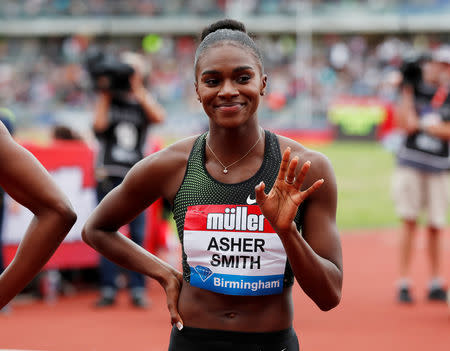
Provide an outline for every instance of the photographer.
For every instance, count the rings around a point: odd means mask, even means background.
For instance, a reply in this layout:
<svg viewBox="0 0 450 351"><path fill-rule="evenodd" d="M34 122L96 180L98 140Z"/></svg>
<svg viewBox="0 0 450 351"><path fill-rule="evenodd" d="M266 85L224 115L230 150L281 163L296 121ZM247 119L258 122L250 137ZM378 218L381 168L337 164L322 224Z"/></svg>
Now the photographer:
<svg viewBox="0 0 450 351"><path fill-rule="evenodd" d="M142 57L136 53L126 52L120 56L120 65L110 65L109 70L105 70L104 74L96 74L94 83L98 91L97 101L95 107L93 128L99 143L99 150L96 169L97 189L97 195L99 203L111 190L121 183L126 174L133 165L144 157L143 150L149 124L162 122L165 118L165 112L163 108L149 93L144 86L145 63ZM95 305L98 307L114 305L117 292L116 279L119 268L105 257L101 257L100 265L101 285L101 296ZM144 308L148 305L145 292L145 277L141 274L134 272L128 272L131 301L134 306ZM142 246L145 232L145 216L143 212L131 222L129 226L130 237L137 244Z"/></svg>
<svg viewBox="0 0 450 351"><path fill-rule="evenodd" d="M402 235L400 251L400 277L398 287L398 302L410 304L413 300L410 289L410 271L413 242L417 227L417 221L422 211L426 212L427 219L428 252L430 261L431 277L428 289L427 300L446 301L446 293L441 275L440 241L441 231L446 222L448 170L450 166L449 157L450 123L450 100L449 96L450 50L446 47L442 47L433 53L430 59L408 64L403 71L404 78L397 107L396 116L397 125L405 132L406 137L397 155L397 163L393 178L393 195L396 211L402 222Z"/></svg>

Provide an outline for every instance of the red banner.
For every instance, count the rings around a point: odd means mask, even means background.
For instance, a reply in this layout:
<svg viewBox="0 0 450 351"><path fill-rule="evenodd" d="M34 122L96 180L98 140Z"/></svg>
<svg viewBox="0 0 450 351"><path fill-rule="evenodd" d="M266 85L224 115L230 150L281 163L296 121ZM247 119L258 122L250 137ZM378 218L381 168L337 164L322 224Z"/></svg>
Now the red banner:
<svg viewBox="0 0 450 351"><path fill-rule="evenodd" d="M22 145L31 152L43 165L50 173L57 184L69 198L78 216L77 221L61 245L46 265L45 269L53 268L90 267L97 265L99 256L95 251L82 241L81 230L88 217L97 204L95 189L94 166L94 152L85 143L78 141L55 141L52 145L46 146L31 144ZM13 258L20 242L33 216L29 210L15 202L11 197L6 196L5 203L6 208L2 234L3 240L5 265L9 263ZM149 251L153 252L166 244L166 228L161 217L163 203L159 201L147 210L147 221L145 246ZM151 151L156 151L154 145Z"/></svg>

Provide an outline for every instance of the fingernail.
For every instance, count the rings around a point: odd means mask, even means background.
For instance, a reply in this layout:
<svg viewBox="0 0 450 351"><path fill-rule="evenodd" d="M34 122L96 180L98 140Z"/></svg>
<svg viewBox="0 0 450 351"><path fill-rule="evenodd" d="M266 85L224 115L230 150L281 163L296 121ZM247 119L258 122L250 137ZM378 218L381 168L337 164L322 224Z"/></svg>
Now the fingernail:
<svg viewBox="0 0 450 351"><path fill-rule="evenodd" d="M307 160L309 161L304 162L310 165L311 163L311 161Z"/></svg>
<svg viewBox="0 0 450 351"><path fill-rule="evenodd" d="M183 324L181 322L177 322L176 325L177 328L180 332L183 328Z"/></svg>

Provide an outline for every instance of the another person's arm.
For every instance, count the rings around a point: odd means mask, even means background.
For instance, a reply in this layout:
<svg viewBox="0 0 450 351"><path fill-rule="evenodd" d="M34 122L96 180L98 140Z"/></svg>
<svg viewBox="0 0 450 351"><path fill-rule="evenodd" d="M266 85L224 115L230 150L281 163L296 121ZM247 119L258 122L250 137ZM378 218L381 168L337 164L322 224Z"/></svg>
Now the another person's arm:
<svg viewBox="0 0 450 351"><path fill-rule="evenodd" d="M450 140L450 122L437 120L430 123L420 123L414 104L414 95L412 87L408 86L404 86L401 91L400 99L397 105L396 112L396 122L398 126L409 134L412 134L420 130L435 137L445 140Z"/></svg>
<svg viewBox="0 0 450 351"><path fill-rule="evenodd" d="M397 103L395 111L395 118L396 124L399 128L403 130L408 134L412 134L418 131L419 127L419 119L415 108L413 87L408 85L404 85L401 89L398 103Z"/></svg>
<svg viewBox="0 0 450 351"><path fill-rule="evenodd" d="M147 90L144 86L142 82L142 78L138 74L134 74L130 79L131 89L132 92L135 97L144 110L146 115L149 122L156 123L160 123L164 121L166 116L165 110Z"/></svg>
<svg viewBox="0 0 450 351"><path fill-rule="evenodd" d="M0 186L16 201L30 210L34 215L20 244L14 259L0 276L0 308L4 306L28 284L31 279L38 273L55 251L76 221L76 216L69 201L54 182L49 174L33 155L14 141L4 126L0 122L0 162L3 166L0 172Z"/></svg>
<svg viewBox="0 0 450 351"><path fill-rule="evenodd" d="M447 122L438 122L438 123L425 126L422 126L421 129L428 134L441 139L446 140L450 140L450 122L445 121Z"/></svg>
<svg viewBox="0 0 450 351"><path fill-rule="evenodd" d="M108 128L109 122L109 113L111 102L111 94L105 91L101 91L97 94L94 110L94 119L93 126L94 132L99 133L103 132Z"/></svg>
<svg viewBox="0 0 450 351"><path fill-rule="evenodd" d="M343 274L341 244L336 224L337 192L335 177L331 166L325 157L317 153L307 152L311 157L311 163L305 162L302 166L300 171L296 171L299 160L297 156L291 159L291 148L285 150L278 177L269 194L264 194L264 183L256 186L256 198L262 212L279 236L283 244L297 281L306 294L323 310L329 310L338 305L341 297ZM294 221L298 208L303 202L303 226L300 234ZM288 183L295 178L293 185Z"/></svg>

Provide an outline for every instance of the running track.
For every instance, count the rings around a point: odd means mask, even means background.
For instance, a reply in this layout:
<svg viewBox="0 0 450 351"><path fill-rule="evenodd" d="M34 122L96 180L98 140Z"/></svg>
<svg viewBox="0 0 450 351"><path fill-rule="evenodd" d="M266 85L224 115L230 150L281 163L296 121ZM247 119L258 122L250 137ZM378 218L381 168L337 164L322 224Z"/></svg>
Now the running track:
<svg viewBox="0 0 450 351"><path fill-rule="evenodd" d="M414 273L416 304L412 306L396 305L394 292L397 267L398 235L394 230L357 233L346 233L342 237L344 257L344 285L342 302L335 310L322 312L310 302L297 287L294 299L296 314L294 325L297 331L303 351L378 351L382 350L409 351L446 351L450 350L450 311L445 304L426 302L425 295L426 275L428 271L424 235L420 234L416 243L416 257L413 268ZM97 295L93 292L85 293L70 297L63 297L53 306L39 301L28 304L16 303L10 315L0 315L0 349L40 350L45 351L163 351L167 349L170 326L163 290L153 283L149 292L154 305L147 311L138 311L129 306L127 295L121 294L117 305L111 309L99 311L91 307ZM450 281L450 232L446 232L443 240L445 277Z"/></svg>

